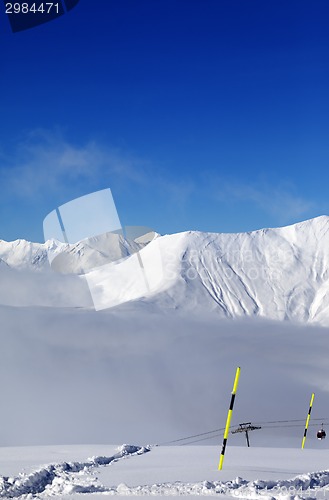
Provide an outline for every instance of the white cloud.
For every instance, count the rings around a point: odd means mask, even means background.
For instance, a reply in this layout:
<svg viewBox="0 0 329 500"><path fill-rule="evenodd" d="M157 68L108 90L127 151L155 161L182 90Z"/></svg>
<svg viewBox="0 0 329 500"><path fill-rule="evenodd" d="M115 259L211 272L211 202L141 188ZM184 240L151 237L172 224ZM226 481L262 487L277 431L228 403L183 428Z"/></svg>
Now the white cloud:
<svg viewBox="0 0 329 500"><path fill-rule="evenodd" d="M0 146L0 184L6 187L3 197L31 200L40 199L54 195L59 205L62 202L87 193L115 185L116 191L128 191L130 187L142 187L147 195L148 190L159 193L159 198L165 196L166 200L179 207L185 205L194 189L194 185L192 181L183 178L179 180L179 172L175 174L174 180L165 168L156 165L148 159L144 159L125 151L111 147L94 140L89 141L81 145L74 144L66 139L61 132L42 130L36 130L29 133L27 137L17 145L17 149L9 154L2 151Z"/></svg>
<svg viewBox="0 0 329 500"><path fill-rule="evenodd" d="M238 181L229 181L225 180L216 184L216 197L223 201L234 201L251 202L263 211L276 217L280 223L292 219L296 219L307 215L311 210L315 208L315 203L297 194L295 186L290 183L279 182L275 185L271 185L267 182L257 183L242 183Z"/></svg>
<svg viewBox="0 0 329 500"><path fill-rule="evenodd" d="M315 211L327 212L320 209L319 201L315 202L299 194L296 186L283 180L273 185L268 181L253 181L243 182L220 175L202 168L197 172L192 170L190 174L161 165L149 160L94 140L87 141L83 144L75 144L65 138L61 131L40 130L31 131L17 146L16 150L9 153L4 146L0 144L0 182L2 186L2 205L8 201L23 201L40 206L40 202L51 200L58 205L93 191L110 187L114 190L114 196L129 196L132 203L137 203L140 196L157 198L160 210L165 211L170 207L174 207L178 217L184 216L186 208L191 208L193 197L213 205L214 201L239 204L246 203L274 217L274 223L283 224L313 216Z"/></svg>
<svg viewBox="0 0 329 500"><path fill-rule="evenodd" d="M91 189L98 188L101 179L104 179L105 187L109 176L118 177L136 183L143 183L146 179L146 162L132 157L119 150L101 145L94 141L89 141L82 145L75 145L67 141L61 133L38 130L30 133L26 139L20 143L14 153L1 155L0 177L2 185L5 185L8 194L26 198L60 192L67 190L69 186L88 183Z"/></svg>

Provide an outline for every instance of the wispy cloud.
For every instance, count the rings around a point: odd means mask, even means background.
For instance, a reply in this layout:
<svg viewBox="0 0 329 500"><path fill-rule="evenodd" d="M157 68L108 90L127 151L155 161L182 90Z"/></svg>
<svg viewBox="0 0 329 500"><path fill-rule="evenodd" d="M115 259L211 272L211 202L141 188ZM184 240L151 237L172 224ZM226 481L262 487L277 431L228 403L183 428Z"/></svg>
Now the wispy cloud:
<svg viewBox="0 0 329 500"><path fill-rule="evenodd" d="M276 217L279 222L285 222L289 219L295 219L307 215L310 211L315 209L316 205L313 201L309 200L298 194L295 186L291 183L283 182L279 182L275 185L271 185L267 182L243 183L236 181L230 181L224 180L217 184L215 196L221 201L242 202L249 202L255 205L264 212Z"/></svg>
<svg viewBox="0 0 329 500"><path fill-rule="evenodd" d="M180 179L178 174L174 178L162 167L149 160L94 140L79 145L67 140L61 131L36 130L31 132L19 143L14 151L7 152L0 146L0 184L6 187L7 196L28 199L42 198L55 195L58 199L77 196L89 191L110 187L115 183L118 190L122 186L132 186L145 188L145 192L150 189L157 191L179 206L185 205L193 191L194 185L191 179Z"/></svg>
<svg viewBox="0 0 329 500"><path fill-rule="evenodd" d="M135 183L142 183L146 181L147 177L145 172L147 163L138 158L134 158L119 150L102 145L93 140L81 145L75 145L65 139L61 133L38 130L30 133L23 141L18 144L16 151L8 153L1 152L0 176L1 184L5 186L8 194L26 198L61 192L69 187L76 186L87 183L92 189L99 185L101 178L106 183L109 176L120 177Z"/></svg>
<svg viewBox="0 0 329 500"><path fill-rule="evenodd" d="M178 166L168 168L155 160L140 157L136 154L114 147L98 140L91 140L80 143L69 140L61 130L39 130L31 131L9 152L5 145L0 144L0 183L3 189L0 202L4 222L16 207L23 212L26 207L42 214L65 202L88 193L109 187L113 190L115 199L121 201L121 206L127 206L127 212L140 209L144 217L147 210L145 199L152 206L161 220L169 221L164 231L170 231L171 220L174 214L177 229L180 223L185 226L192 225L190 218L197 204L202 205L208 211L210 220L222 204L233 204L251 211L255 206L262 214L273 216L273 224L283 224L295 222L299 219L311 217L326 212L325 208L321 210L320 201L307 199L295 183L282 179L272 184L268 179L243 181L205 169L192 170L190 174L180 170Z"/></svg>

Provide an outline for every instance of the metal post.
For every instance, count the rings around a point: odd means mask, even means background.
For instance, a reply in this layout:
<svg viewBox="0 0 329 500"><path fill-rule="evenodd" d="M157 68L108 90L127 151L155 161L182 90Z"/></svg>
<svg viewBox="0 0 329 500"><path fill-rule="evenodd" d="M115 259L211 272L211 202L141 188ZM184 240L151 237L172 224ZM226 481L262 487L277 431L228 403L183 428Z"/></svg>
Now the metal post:
<svg viewBox="0 0 329 500"><path fill-rule="evenodd" d="M234 383L232 393L231 400L228 412L227 418L222 447L219 464L218 466L218 470L222 470L222 469L224 458L230 427L234 403L239 381L240 373L240 367L237 367Z"/></svg>
<svg viewBox="0 0 329 500"><path fill-rule="evenodd" d="M308 428L311 414L315 394L313 393L312 392L309 409L306 421L303 438L302 443L302 449L304 449L306 438Z"/></svg>
<svg viewBox="0 0 329 500"><path fill-rule="evenodd" d="M238 428L232 431L232 434L240 433L244 432L246 437L247 445L249 447L250 447L249 436L249 432L252 431L256 430L261 429L261 427L252 425L251 422L244 422L246 423L241 423Z"/></svg>
<svg viewBox="0 0 329 500"><path fill-rule="evenodd" d="M247 443L247 447L250 447L249 438L248 434L248 430L245 431Z"/></svg>

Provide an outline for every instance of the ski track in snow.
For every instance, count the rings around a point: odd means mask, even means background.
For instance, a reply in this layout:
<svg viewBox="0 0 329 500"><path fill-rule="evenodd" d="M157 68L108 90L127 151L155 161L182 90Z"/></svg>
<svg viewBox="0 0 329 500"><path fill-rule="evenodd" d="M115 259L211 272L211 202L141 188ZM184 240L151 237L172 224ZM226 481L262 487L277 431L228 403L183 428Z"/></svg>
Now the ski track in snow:
<svg viewBox="0 0 329 500"><path fill-rule="evenodd" d="M64 462L57 464L50 464L29 474L21 474L14 478L0 477L0 497L25 499L57 497L64 495L101 493L102 495L135 496L177 496L200 495L222 495L240 498L255 499L260 497L264 499L294 500L303 499L307 500L325 498L329 492L329 470L302 474L287 480L259 480L248 481L239 477L230 481L207 481L192 483L177 482L135 486L130 487L123 483L112 487L105 487L100 483L95 475L95 468L105 466L127 457L141 455L150 451L152 447L142 447L131 445L122 445L116 454L109 457L103 456L94 457L84 462Z"/></svg>
<svg viewBox="0 0 329 500"><path fill-rule="evenodd" d="M117 453L109 457L103 456L94 457L84 462L65 462L47 465L28 474L21 474L15 478L5 477L0 477L0 498L41 498L45 496L59 496L63 494L80 493L89 493L106 491L91 474L94 469L100 466L105 466L124 458L135 455L139 455L150 451L149 447L142 447L131 445L123 445L119 448ZM83 476L89 473L89 476Z"/></svg>

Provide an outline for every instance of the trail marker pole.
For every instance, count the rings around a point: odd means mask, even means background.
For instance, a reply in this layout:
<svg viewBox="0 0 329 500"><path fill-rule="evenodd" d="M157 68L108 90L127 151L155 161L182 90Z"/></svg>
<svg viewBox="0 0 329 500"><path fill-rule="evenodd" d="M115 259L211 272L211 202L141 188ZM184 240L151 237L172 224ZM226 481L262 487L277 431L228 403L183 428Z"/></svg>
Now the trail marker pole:
<svg viewBox="0 0 329 500"><path fill-rule="evenodd" d="M224 458L230 427L231 420L232 416L234 403L239 381L241 368L237 367L232 393L231 400L228 412L226 424L225 428L223 441L221 453L218 468L218 470L222 470L222 469Z"/></svg>
<svg viewBox="0 0 329 500"><path fill-rule="evenodd" d="M302 442L302 449L304 449L307 434L310 418L315 395L316 394L312 393L309 409L306 421L305 427L304 434Z"/></svg>

